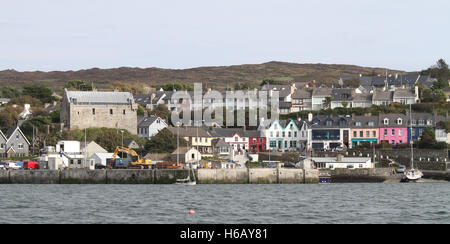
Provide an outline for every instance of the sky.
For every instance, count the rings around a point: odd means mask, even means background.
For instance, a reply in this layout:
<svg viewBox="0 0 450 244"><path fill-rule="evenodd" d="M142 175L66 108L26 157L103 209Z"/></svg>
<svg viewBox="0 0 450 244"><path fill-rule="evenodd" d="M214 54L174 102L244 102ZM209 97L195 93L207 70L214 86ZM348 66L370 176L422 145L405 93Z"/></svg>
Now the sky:
<svg viewBox="0 0 450 244"><path fill-rule="evenodd" d="M18 0L12 1L0 0L0 70L13 69L20 71L61 71L97 68L138 67L145 68L152 67L181 69L205 66L220 66L262 63L272 61L303 63L349 64L412 71L427 69L442 57L450 63L450 1L446 0L313 0L159 0Z"/></svg>

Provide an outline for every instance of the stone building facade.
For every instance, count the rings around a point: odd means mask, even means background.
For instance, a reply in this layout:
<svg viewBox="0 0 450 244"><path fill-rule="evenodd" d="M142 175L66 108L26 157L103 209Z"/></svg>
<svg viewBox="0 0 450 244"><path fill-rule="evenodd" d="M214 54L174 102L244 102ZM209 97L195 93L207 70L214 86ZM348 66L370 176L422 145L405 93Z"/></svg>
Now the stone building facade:
<svg viewBox="0 0 450 244"><path fill-rule="evenodd" d="M124 129L133 134L137 134L137 106L134 101L132 93L126 92L109 92L87 91L71 91L65 90L62 105L60 117L61 121L68 130L91 128L105 128Z"/></svg>

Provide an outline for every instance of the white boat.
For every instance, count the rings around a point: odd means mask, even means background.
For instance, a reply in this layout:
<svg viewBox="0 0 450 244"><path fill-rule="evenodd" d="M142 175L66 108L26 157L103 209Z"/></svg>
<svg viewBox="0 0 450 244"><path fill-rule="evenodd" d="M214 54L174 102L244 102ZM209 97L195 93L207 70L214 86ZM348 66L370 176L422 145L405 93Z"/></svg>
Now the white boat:
<svg viewBox="0 0 450 244"><path fill-rule="evenodd" d="M412 181L413 182L418 180L422 178L423 177L423 173L420 170L412 168L413 169L411 169L406 172L405 171L405 176L408 181Z"/></svg>
<svg viewBox="0 0 450 244"><path fill-rule="evenodd" d="M192 186L196 185L195 173L194 172L192 168L192 163L190 166L190 173L192 172L192 173L194 179L192 181L190 175L185 179L180 179L176 180L176 183L174 184L181 185Z"/></svg>
<svg viewBox="0 0 450 244"><path fill-rule="evenodd" d="M418 169L415 169L414 166L413 147L413 144L412 135L411 138L411 169L407 170L404 174L404 179L403 177L402 181L407 182L415 182L423 177L423 173ZM412 119L411 104L410 106L410 115L411 133L412 131Z"/></svg>

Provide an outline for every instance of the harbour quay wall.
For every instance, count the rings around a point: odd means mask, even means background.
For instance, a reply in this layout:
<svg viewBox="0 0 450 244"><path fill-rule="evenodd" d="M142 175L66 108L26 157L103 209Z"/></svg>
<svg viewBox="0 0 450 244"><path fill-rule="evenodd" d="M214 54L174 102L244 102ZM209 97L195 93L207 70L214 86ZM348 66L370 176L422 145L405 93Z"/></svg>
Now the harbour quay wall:
<svg viewBox="0 0 450 244"><path fill-rule="evenodd" d="M180 169L174 170L126 170L98 170L78 169L60 170L0 170L0 184L171 184L175 183L177 179L182 179L186 178L191 174L189 170Z"/></svg>
<svg viewBox="0 0 450 244"><path fill-rule="evenodd" d="M331 175L331 179L333 183L371 183L384 182L390 180L397 179L399 176L395 173L395 169L391 168L376 168L372 169L343 169L325 170Z"/></svg>
<svg viewBox="0 0 450 244"><path fill-rule="evenodd" d="M423 178L427 179L440 180L450 181L450 171L438 171L424 170L422 171L423 175Z"/></svg>
<svg viewBox="0 0 450 244"><path fill-rule="evenodd" d="M197 169L197 179L199 184L295 184L318 183L319 170L288 169L281 168L251 168L247 169Z"/></svg>

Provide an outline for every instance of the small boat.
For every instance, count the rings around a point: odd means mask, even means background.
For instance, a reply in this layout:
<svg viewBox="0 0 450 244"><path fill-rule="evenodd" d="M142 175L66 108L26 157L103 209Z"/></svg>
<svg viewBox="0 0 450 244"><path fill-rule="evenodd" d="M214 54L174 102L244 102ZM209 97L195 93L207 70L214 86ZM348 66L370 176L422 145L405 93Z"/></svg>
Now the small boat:
<svg viewBox="0 0 450 244"><path fill-rule="evenodd" d="M196 185L196 181L194 180L195 181L191 181L190 177L189 177L185 179L178 179L175 184L179 185L183 185L192 186Z"/></svg>
<svg viewBox="0 0 450 244"><path fill-rule="evenodd" d="M319 183L324 184L332 183L331 182L331 175L327 172L321 172L319 175Z"/></svg>
<svg viewBox="0 0 450 244"><path fill-rule="evenodd" d="M412 137L411 140L411 169L407 170L404 174L403 178L402 178L401 182L415 182L423 177L423 173L418 169L415 169L414 167L413 144ZM411 122L412 121L411 104L410 106L410 120ZM411 132L412 130L412 124L410 121L411 124Z"/></svg>
<svg viewBox="0 0 450 244"><path fill-rule="evenodd" d="M423 173L420 170L412 168L406 172L405 173L404 180L402 181L407 182L415 182L423 177Z"/></svg>
<svg viewBox="0 0 450 244"><path fill-rule="evenodd" d="M192 186L196 185L195 173L194 172L192 167L192 163L190 166L190 170L189 175L192 171L193 178L195 179L191 180L190 174L186 179L177 179L175 184L180 185Z"/></svg>

